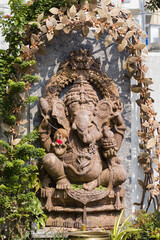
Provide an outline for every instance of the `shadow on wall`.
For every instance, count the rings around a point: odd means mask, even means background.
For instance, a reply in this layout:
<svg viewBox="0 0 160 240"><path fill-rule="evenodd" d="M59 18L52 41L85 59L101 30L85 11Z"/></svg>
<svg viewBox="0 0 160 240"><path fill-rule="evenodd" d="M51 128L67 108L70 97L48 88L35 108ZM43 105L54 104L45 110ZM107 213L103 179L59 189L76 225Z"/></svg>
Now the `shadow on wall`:
<svg viewBox="0 0 160 240"><path fill-rule="evenodd" d="M37 83L32 87L31 91L31 95L41 97L44 87L51 76L55 74L57 71L61 62L64 62L70 55L71 51L82 49L88 49L92 53L93 57L99 59L101 66L101 70L107 74L116 84L121 98L124 105L124 112L123 115L126 120L126 125L130 125L125 116L126 112L125 111L126 107L125 106L130 101L129 84L129 78L127 82L126 79L125 73L123 70L123 65L127 57L128 52L126 51L119 53L117 48L117 44L111 44L107 49L105 46L105 35L98 41L94 38L94 33L90 31L88 36L85 40L82 35L78 32L67 35L62 32L58 38L54 38L52 42L47 44L47 56L41 55L37 55L37 63L39 70L39 74L41 81ZM35 104L31 104L31 109L35 107Z"/></svg>

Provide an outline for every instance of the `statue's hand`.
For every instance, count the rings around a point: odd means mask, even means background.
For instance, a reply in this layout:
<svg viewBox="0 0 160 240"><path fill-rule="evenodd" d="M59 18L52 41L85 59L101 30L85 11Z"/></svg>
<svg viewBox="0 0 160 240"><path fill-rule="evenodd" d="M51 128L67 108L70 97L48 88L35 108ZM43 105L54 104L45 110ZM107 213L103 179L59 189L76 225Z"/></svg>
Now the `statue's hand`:
<svg viewBox="0 0 160 240"><path fill-rule="evenodd" d="M103 152L103 156L106 158L111 158L116 157L116 152L114 148L110 148L112 149L104 150Z"/></svg>

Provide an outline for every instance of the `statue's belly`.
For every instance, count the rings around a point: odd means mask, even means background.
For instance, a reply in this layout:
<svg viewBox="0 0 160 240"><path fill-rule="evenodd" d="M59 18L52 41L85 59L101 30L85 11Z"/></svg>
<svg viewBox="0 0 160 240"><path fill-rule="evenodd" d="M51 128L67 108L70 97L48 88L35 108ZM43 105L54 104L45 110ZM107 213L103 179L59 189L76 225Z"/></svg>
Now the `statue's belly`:
<svg viewBox="0 0 160 240"><path fill-rule="evenodd" d="M79 155L75 153L67 153L64 158L63 160L64 162L65 171L67 176L70 180L71 182L82 183L93 181L93 180L98 178L102 171L102 164L100 156L97 150L94 154Z"/></svg>

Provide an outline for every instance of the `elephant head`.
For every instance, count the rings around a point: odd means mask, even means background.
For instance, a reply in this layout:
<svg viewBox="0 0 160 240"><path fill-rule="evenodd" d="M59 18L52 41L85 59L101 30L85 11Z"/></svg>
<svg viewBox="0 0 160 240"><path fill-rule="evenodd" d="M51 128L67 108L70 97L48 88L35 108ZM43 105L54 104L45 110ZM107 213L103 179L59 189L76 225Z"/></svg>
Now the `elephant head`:
<svg viewBox="0 0 160 240"><path fill-rule="evenodd" d="M96 91L93 88L85 79L84 76L80 76L78 80L74 82L74 83L70 89L66 96L65 103L68 113L71 124L73 130L76 130L79 137L82 142L88 144L92 143L92 142L97 140L97 135L99 139L99 134L101 135L101 133L98 134L96 133L99 132L99 131L94 123L94 119L98 101L99 101Z"/></svg>
<svg viewBox="0 0 160 240"><path fill-rule="evenodd" d="M88 144L100 140L102 137L103 126L108 125L110 120L113 119L122 112L122 108L120 104L118 106L119 100L113 101L107 98L100 100L99 99L96 92L89 82L85 80L85 76L80 76L78 80L76 80L66 95L65 100L57 99L52 99L52 117L57 119L58 123L64 127L67 131L71 128L76 131L80 139L83 143Z"/></svg>

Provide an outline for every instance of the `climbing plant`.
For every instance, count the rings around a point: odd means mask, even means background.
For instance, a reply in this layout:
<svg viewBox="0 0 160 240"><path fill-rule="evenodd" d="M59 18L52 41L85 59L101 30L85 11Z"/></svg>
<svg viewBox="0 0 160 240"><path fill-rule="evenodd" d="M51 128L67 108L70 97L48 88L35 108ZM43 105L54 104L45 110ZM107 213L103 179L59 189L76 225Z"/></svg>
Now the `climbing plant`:
<svg viewBox="0 0 160 240"><path fill-rule="evenodd" d="M151 97L151 90L149 87L153 82L151 78L144 77L147 69L143 62L143 58L147 55L147 49L145 45L141 40L147 37L146 33L140 29L138 23L134 20L130 11L116 7L112 4L110 0L102 0L97 2L97 0L84 1L68 0L61 1L41 0L35 0L25 3L21 0L10 0L11 14L1 17L1 28L6 40L9 44L8 50L0 50L1 89L0 94L0 113L3 117L2 127L8 143L0 142L2 148L1 153L1 166L0 191L11 203L9 209L6 205L2 205L4 216L0 220L6 222L6 218L10 224L10 228L15 234L15 228L19 235L23 232L21 227L19 231L19 225L13 224L14 222L19 223L19 219L23 219L27 230L30 222L26 221L29 215L32 219L36 219L38 210L41 218L45 219L43 213L40 212L39 203L34 211L30 210L27 213L19 212L25 205L29 207L30 197L34 196L35 201L38 201L35 194L39 182L37 178L38 170L33 163L43 156L44 152L41 148L36 149L26 137L25 140L18 137L24 130L23 124L26 122L23 119L23 114L29 102L33 102L38 98L29 96L29 90L32 83L39 79L35 74L38 70L36 64L36 54L46 54L46 41L51 42L53 38L58 36L62 30L65 34L69 34L73 31L80 31L84 38L86 38L91 27L94 28L95 39L99 40L104 33L106 34L105 43L106 49L111 43L116 42L120 53L127 49L130 53L123 67L124 70L128 71L129 77L133 76L138 83L131 86L131 91L138 94L139 98L136 102L140 108L140 116L141 130L137 132L141 140L140 145L141 152L138 161L142 165L144 172L144 180L138 179L139 184L142 186L142 198L141 202L136 204L143 208L144 200L147 191L149 194L149 198L147 210L153 201L155 208L159 208L159 203L158 199L160 188L159 182L160 176L154 177L154 170L160 173L159 157L160 153L159 124L156 120L156 114L153 108L154 101ZM20 202L16 195L16 191L11 192L6 188L11 188L10 184L11 180L15 183L18 190L22 195L26 191L29 197L27 198L20 198ZM25 184L23 179L17 179L21 175L21 171L27 174L27 180L32 184L25 188L17 186L19 181L23 187ZM8 172L12 172L10 182L6 181ZM16 206L19 215L12 215ZM33 174L35 180L29 180ZM16 170L17 163L20 170ZM34 188L34 193L31 192Z"/></svg>
<svg viewBox="0 0 160 240"><path fill-rule="evenodd" d="M36 222L37 227L44 226L45 222L45 216L41 208L41 204L39 200L35 194L40 188L40 183L38 179L38 174L37 159L44 157L44 149L40 148L36 148L30 143L39 137L38 136L36 129L33 133L21 138L22 139L16 139L12 141L12 144L9 144L4 141L0 140L1 151L0 158L0 164L1 168L0 177L0 196L1 216L0 218L1 230L0 234L2 240L7 237L7 239L22 239L26 238L30 235L30 231L32 222Z"/></svg>

